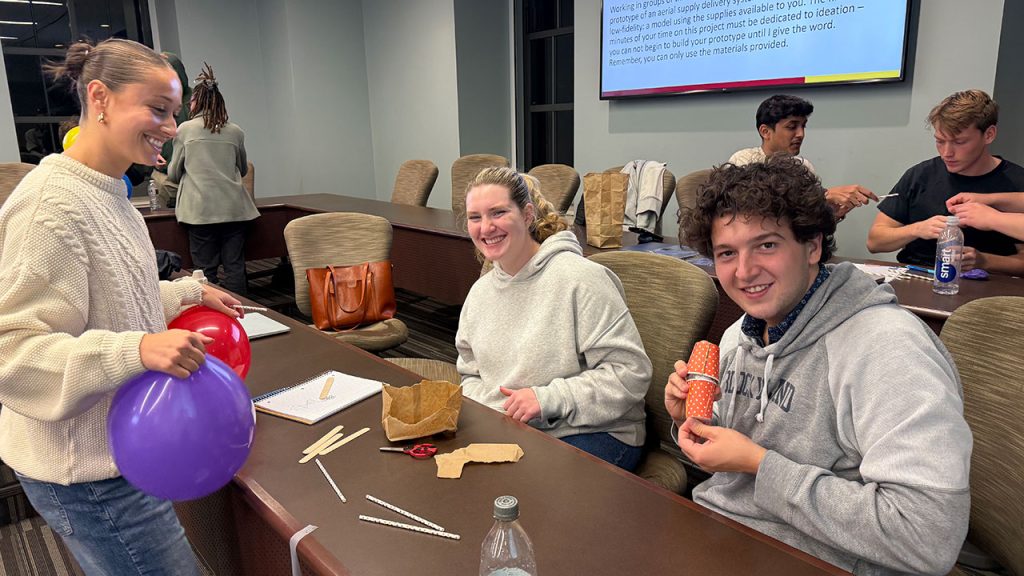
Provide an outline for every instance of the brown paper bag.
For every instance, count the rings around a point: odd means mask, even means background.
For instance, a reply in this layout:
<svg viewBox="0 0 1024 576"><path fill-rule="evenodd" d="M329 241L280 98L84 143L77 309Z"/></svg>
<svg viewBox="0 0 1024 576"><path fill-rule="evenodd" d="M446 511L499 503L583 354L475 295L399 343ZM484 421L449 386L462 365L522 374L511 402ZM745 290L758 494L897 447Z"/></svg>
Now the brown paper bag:
<svg viewBox="0 0 1024 576"><path fill-rule="evenodd" d="M390 442L419 438L442 432L456 432L462 397L461 386L445 381L434 381L424 380L410 387L394 387L384 383L383 392L382 426Z"/></svg>
<svg viewBox="0 0 1024 576"><path fill-rule="evenodd" d="M599 248L617 248L622 246L622 238L626 192L629 179L628 174L617 172L605 172L601 173L589 173L584 176L584 205L586 220L587 244Z"/></svg>

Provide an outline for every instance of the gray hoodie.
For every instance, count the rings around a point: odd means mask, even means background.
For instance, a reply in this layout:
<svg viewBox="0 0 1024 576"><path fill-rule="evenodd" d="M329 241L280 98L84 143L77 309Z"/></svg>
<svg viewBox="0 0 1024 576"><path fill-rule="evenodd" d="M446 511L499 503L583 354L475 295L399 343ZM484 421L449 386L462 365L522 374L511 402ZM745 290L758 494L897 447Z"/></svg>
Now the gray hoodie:
<svg viewBox="0 0 1024 576"><path fill-rule="evenodd" d="M582 251L573 233L565 231L547 238L536 255L513 277L497 266L474 284L463 306L456 341L459 356L457 364L465 396L500 411L505 398L498 386L514 389L533 388L541 407L541 415L529 424L558 437L586 433L606 432L628 445L641 446L645 439L644 399L653 370L625 302L620 281L609 269L582 257Z"/></svg>
<svg viewBox="0 0 1024 576"><path fill-rule="evenodd" d="M718 423L741 432L768 450L756 475L718 472L694 490L694 501L856 574L948 573L967 533L970 502L968 482L972 435L962 415L962 393L956 369L944 346L920 320L898 305L890 285L878 285L848 262L830 268L831 273L779 341L763 347L740 331L740 321L730 327L721 340L722 396L715 408Z"/></svg>

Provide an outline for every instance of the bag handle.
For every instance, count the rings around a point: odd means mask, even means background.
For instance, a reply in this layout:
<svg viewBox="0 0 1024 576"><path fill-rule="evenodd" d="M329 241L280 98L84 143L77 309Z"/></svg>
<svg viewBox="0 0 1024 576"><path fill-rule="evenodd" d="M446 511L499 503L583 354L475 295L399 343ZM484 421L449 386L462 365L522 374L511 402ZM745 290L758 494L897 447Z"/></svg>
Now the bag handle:
<svg viewBox="0 0 1024 576"><path fill-rule="evenodd" d="M336 319L334 313L334 307L332 301L332 295L334 295L334 285L333 278L334 270L333 266L327 266L328 272L324 277L324 284L323 288L324 300L323 307L328 317L329 326L336 331Z"/></svg>
<svg viewBox="0 0 1024 576"><path fill-rule="evenodd" d="M328 272L324 278L323 295L324 293L324 308L327 315L330 328L336 332L348 332L356 329L363 324L367 312L363 304L365 302L367 281L369 276L369 263L363 263L363 275L362 290L360 302L354 310L348 310L339 304L339 308L348 313L351 313L361 308L363 309L363 315L359 322L350 328L341 331L337 326L337 320L334 313L335 309L332 301L337 301L336 286L334 275L334 266L327 265Z"/></svg>
<svg viewBox="0 0 1024 576"><path fill-rule="evenodd" d="M367 282L369 273L369 264L366 263L361 264L363 274L361 292L359 301L354 308L350 310L339 304L339 306L345 313L353 313L364 307L366 295ZM333 267L331 267L332 276L333 278ZM364 311L364 317L365 315L365 308Z"/></svg>

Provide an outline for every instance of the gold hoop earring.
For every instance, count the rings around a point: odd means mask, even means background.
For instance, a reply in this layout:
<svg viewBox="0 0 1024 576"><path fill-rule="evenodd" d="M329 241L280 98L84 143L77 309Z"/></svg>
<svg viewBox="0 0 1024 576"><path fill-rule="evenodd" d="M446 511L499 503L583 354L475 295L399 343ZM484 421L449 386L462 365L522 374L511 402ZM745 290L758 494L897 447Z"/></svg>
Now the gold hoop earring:
<svg viewBox="0 0 1024 576"><path fill-rule="evenodd" d="M101 111L98 115L97 120L101 124L105 123L105 113Z"/></svg>

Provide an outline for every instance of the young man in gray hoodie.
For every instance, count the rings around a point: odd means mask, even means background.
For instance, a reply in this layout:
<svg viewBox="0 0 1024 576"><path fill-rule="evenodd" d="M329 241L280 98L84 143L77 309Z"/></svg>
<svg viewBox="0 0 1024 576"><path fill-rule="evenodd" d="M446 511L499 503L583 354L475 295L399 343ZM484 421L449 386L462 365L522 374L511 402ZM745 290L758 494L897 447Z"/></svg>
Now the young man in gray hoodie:
<svg viewBox="0 0 1024 576"><path fill-rule="evenodd" d="M684 417L686 363L678 362L666 388L666 406L679 428L678 443L690 459L715 474L693 491L694 501L856 574L947 574L967 533L970 502L968 483L972 436L962 414L962 392L956 368L941 342L920 320L899 306L890 285L878 285L851 264L824 265L833 252L835 224L817 178L798 162L782 157L741 167L726 164L715 170L693 209L682 216L684 241L713 259L722 288L746 314L725 332L721 344L721 391L712 425Z"/></svg>

